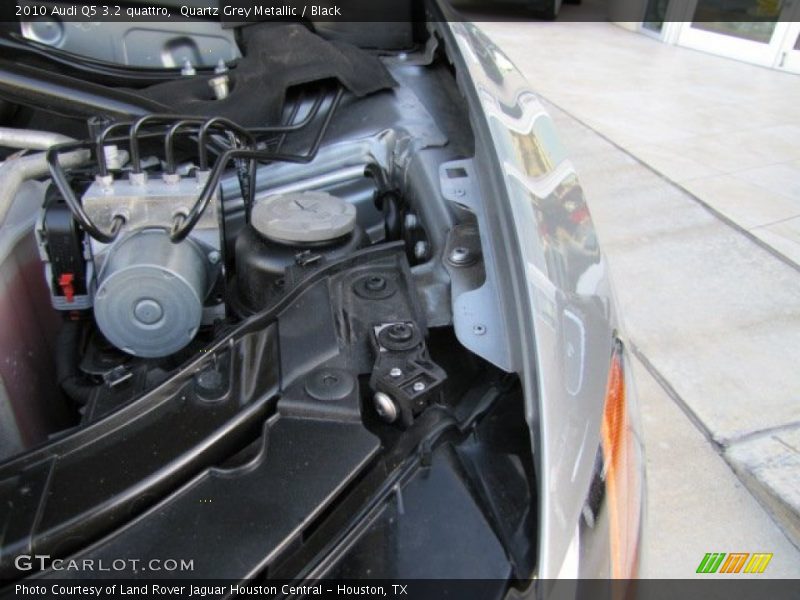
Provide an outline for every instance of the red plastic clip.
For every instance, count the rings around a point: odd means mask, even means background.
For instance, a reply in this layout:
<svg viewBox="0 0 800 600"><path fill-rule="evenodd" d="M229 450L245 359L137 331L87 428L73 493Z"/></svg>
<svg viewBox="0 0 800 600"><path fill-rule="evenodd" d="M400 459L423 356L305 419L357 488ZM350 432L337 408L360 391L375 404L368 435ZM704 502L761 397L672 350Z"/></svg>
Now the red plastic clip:
<svg viewBox="0 0 800 600"><path fill-rule="evenodd" d="M74 285L74 274L70 273L65 273L59 276L58 283L65 298L67 303L72 303L74 300L75 292Z"/></svg>

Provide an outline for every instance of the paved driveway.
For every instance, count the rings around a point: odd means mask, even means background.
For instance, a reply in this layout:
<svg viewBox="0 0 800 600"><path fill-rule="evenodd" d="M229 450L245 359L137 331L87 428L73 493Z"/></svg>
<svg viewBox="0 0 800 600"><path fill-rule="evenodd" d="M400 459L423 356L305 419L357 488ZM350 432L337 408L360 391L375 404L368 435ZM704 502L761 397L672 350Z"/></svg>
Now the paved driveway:
<svg viewBox="0 0 800 600"><path fill-rule="evenodd" d="M800 76L755 66L667 44L608 23L520 23L510 27L505 23L485 24L514 62L533 77L536 89L545 97L636 156L757 238L800 265Z"/></svg>

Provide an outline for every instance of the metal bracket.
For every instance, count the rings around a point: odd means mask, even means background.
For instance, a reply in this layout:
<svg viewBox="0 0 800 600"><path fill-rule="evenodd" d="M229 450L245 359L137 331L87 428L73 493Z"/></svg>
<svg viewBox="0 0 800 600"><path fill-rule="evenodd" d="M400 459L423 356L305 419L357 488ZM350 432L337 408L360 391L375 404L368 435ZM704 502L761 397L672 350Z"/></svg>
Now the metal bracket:
<svg viewBox="0 0 800 600"><path fill-rule="evenodd" d="M470 159L446 162L439 166L440 183L442 194L446 199L457 204L473 213L476 217L485 274L482 284L476 288L469 287L469 278L475 279L468 269L464 269L455 265L445 257L444 263L451 276L452 284L452 307L455 332L458 339L465 347L500 368L509 372L513 370L504 318L500 311L500 299L497 293L495 266L496 258L491 244L487 238L487 229L485 207L479 194L474 176L474 162Z"/></svg>

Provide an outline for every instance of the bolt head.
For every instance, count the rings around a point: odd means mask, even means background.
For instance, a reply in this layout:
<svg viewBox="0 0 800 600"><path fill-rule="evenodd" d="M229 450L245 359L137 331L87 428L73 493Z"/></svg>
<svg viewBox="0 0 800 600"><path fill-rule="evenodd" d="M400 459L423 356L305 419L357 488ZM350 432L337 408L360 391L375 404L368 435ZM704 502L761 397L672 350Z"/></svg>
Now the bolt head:
<svg viewBox="0 0 800 600"><path fill-rule="evenodd" d="M395 367L390 370L389 375L393 378L397 378L401 377L403 372L400 368Z"/></svg>
<svg viewBox="0 0 800 600"><path fill-rule="evenodd" d="M387 283L385 278L379 275L373 275L368 277L365 283L366 289L373 291L382 291L386 289Z"/></svg>
<svg viewBox="0 0 800 600"><path fill-rule="evenodd" d="M373 398L375 409L380 418L388 423L394 422L398 416L398 410L396 405L392 399L386 394L382 392L376 392Z"/></svg>
<svg viewBox="0 0 800 600"><path fill-rule="evenodd" d="M140 173L130 173L129 178L131 185L140 186L144 186L147 181L147 175L144 171Z"/></svg>
<svg viewBox="0 0 800 600"><path fill-rule="evenodd" d="M413 384L413 390L418 393L423 391L427 388L425 383L420 381Z"/></svg>
<svg viewBox="0 0 800 600"><path fill-rule="evenodd" d="M95 178L96 182L106 190L112 187L114 180L113 176L109 174L104 176L96 175Z"/></svg>
<svg viewBox="0 0 800 600"><path fill-rule="evenodd" d="M223 74L214 77L209 80L208 83L214 93L217 100L221 100L227 97L229 93L229 79L227 75Z"/></svg>
<svg viewBox="0 0 800 600"><path fill-rule="evenodd" d="M452 263L456 265L466 265L472 261L472 256L468 248L461 246L456 246L450 251L449 258Z"/></svg>
<svg viewBox="0 0 800 600"><path fill-rule="evenodd" d="M189 59L184 59L181 71L181 75L186 76L192 76L196 75L196 71L194 67Z"/></svg>
<svg viewBox="0 0 800 600"><path fill-rule="evenodd" d="M223 383L224 379L221 373L213 369L208 369L196 375L196 381L197 385L205 390L211 390L219 388Z"/></svg>
<svg viewBox="0 0 800 600"><path fill-rule="evenodd" d="M405 342L410 341L413 335L413 331L411 327L404 323L397 323L390 326L388 330L388 337L394 341L399 342Z"/></svg>
<svg viewBox="0 0 800 600"><path fill-rule="evenodd" d="M194 379L195 391L201 400L212 402L222 399L225 395L228 389L227 378L225 374L212 367L209 367L201 372L196 374Z"/></svg>
<svg viewBox="0 0 800 600"><path fill-rule="evenodd" d="M181 178L179 174L175 173L164 173L162 176L163 181L169 185L176 185L180 182Z"/></svg>

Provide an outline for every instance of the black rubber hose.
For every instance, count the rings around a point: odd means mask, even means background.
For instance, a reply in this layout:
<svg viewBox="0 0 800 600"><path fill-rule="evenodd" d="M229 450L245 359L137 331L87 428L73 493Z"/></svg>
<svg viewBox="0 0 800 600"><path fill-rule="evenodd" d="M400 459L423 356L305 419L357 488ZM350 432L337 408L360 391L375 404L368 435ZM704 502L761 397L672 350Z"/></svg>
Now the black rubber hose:
<svg viewBox="0 0 800 600"><path fill-rule="evenodd" d="M400 200L394 192L387 192L380 199L382 211L384 215L385 228L387 241L392 241L401 239L402 216L398 205Z"/></svg>
<svg viewBox="0 0 800 600"><path fill-rule="evenodd" d="M56 341L55 358L57 383L63 391L72 401L81 406L85 405L90 399L97 386L87 381L79 371L79 362L81 354L80 349L84 328L83 322L67 320L63 324Z"/></svg>
<svg viewBox="0 0 800 600"><path fill-rule="evenodd" d="M110 134L117 129L128 128L133 125L133 121L124 121L113 123L103 130L97 138L95 142L96 147L95 151L100 175L104 176L108 174L108 170L105 158L104 147ZM150 132L142 134L138 132L137 139L156 137L161 134L158 132ZM186 117L183 122L199 123L203 118ZM171 140L165 140L168 148ZM131 139L127 137L121 141L128 141ZM229 148L222 148L223 152Z"/></svg>
<svg viewBox="0 0 800 600"><path fill-rule="evenodd" d="M199 135L198 144L198 150L200 154L200 170L205 170L202 163L206 154L207 132L209 128L214 127L225 130L231 130L243 137L247 138L250 143L255 144L255 139L249 131L232 121L219 117L212 118L174 114L166 114L154 113L142 117L132 123L129 132L129 141L130 157L133 173L142 173L139 140L145 136L140 131L143 126L150 123L163 124L169 124L180 120L188 124L202 124Z"/></svg>
<svg viewBox="0 0 800 600"><path fill-rule="evenodd" d="M214 117L205 121L199 130L198 141L199 163L198 167L202 172L208 169L207 147L208 143L208 133L211 128L215 128L230 131L237 135L246 139L251 146L255 146L256 141L251 131L224 117Z"/></svg>
<svg viewBox="0 0 800 600"><path fill-rule="evenodd" d="M133 94L65 76L59 73L44 70L0 59L0 97L16 103L41 109L47 112L72 117L88 118L99 114L118 120L124 120L153 112L162 112L166 107Z"/></svg>
<svg viewBox="0 0 800 600"><path fill-rule="evenodd" d="M142 117L133 122L129 131L129 140L130 159L132 167L132 172L138 174L142 172L140 150L139 146L140 130L145 124L154 122L162 124L182 120L189 122L201 123L205 121L206 117L192 117L183 115L160 113L153 113Z"/></svg>
<svg viewBox="0 0 800 600"><path fill-rule="evenodd" d="M98 228L84 210L79 200L72 189L65 173L58 160L59 152L87 148L91 147L92 142L84 142L66 143L50 147L46 152L46 158L52 179L77 221L87 234L102 243L109 243L115 240L123 223L121 218L115 219L111 231L105 232Z"/></svg>
<svg viewBox="0 0 800 600"><path fill-rule="evenodd" d="M164 144L165 148L166 173L171 174L175 173L177 168L176 163L174 138L181 129L185 129L191 125L195 125L194 121L183 119L185 120L180 120L170 127L165 136L165 140Z"/></svg>
<svg viewBox="0 0 800 600"><path fill-rule="evenodd" d="M181 78L181 67L142 67L127 65L80 56L49 45L25 38L14 32L0 33L0 54L18 63L39 66L44 69L61 73L68 76L106 86L139 89ZM198 74L213 75L214 66L205 67L197 65Z"/></svg>
<svg viewBox="0 0 800 600"><path fill-rule="evenodd" d="M335 94L308 153L304 155L298 155L270 152L262 150L240 149L229 150L220 157L211 170L207 181L197 200L188 214L173 226L170 237L174 243L178 243L187 237L202 215L211 199L227 164L231 159L238 158L269 161L281 161L302 164L309 163L315 158L325 134L344 93L344 89L340 87Z"/></svg>
<svg viewBox="0 0 800 600"><path fill-rule="evenodd" d="M105 154L105 142L109 134L118 128L129 127L132 123L129 121L123 121L121 122L111 123L96 137L95 142L96 147L95 151L98 167L98 173L100 176L104 176L108 175L108 169Z"/></svg>
<svg viewBox="0 0 800 600"><path fill-rule="evenodd" d="M82 149L88 149L95 146L99 157L103 152L103 142L116 143L129 140L129 136L121 137L107 138L106 135L119 126L123 126L127 123L115 123L106 128L99 136L99 141L86 141L70 142L53 146L46 151L46 158L53 181L76 219L87 234L101 243L110 243L115 240L124 221L121 217L115 219L110 232L105 232L98 228L84 210L79 199L75 195L65 173L58 160L59 153ZM164 132L151 132L141 133L137 133L137 139L157 137L163 136Z"/></svg>

